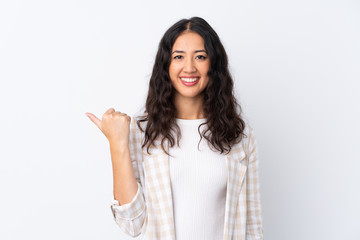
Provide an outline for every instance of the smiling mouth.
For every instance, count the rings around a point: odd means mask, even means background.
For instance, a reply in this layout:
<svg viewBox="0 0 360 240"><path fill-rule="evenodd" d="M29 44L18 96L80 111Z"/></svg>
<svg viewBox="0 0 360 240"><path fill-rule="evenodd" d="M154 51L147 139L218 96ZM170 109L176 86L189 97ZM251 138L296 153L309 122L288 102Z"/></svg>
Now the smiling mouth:
<svg viewBox="0 0 360 240"><path fill-rule="evenodd" d="M191 78L180 77L181 80L188 83L192 83L198 81L200 78L199 77Z"/></svg>
<svg viewBox="0 0 360 240"><path fill-rule="evenodd" d="M193 86L197 84L199 82L200 78L201 77L189 78L180 77L180 79L183 85L188 86Z"/></svg>

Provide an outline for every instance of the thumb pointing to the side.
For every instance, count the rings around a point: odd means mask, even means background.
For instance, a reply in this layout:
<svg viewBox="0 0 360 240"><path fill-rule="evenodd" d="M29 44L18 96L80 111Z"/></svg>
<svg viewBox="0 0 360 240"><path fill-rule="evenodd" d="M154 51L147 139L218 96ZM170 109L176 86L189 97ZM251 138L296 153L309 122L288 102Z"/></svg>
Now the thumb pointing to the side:
<svg viewBox="0 0 360 240"><path fill-rule="evenodd" d="M101 120L91 113L86 112L85 115L89 117L92 122L102 131L101 124L102 126L101 121Z"/></svg>

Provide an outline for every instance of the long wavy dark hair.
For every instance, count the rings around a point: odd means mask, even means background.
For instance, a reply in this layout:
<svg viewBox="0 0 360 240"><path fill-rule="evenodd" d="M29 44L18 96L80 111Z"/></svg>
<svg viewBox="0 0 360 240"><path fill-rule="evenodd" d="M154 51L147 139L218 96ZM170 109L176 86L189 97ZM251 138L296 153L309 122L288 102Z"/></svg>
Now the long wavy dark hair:
<svg viewBox="0 0 360 240"><path fill-rule="evenodd" d="M229 153L233 145L240 142L244 135L245 123L241 117L242 111L241 107L237 102L233 92L234 83L228 68L228 58L225 50L217 34L209 24L203 19L199 17L193 17L189 19L183 19L177 22L166 31L159 44L158 49L149 84L148 95L146 101L144 114L142 119L137 120L138 127L144 132L140 123L147 121L144 140L141 148L147 147L147 152L149 155L149 149L151 145L155 145L154 141L161 137L161 147L166 154L170 155L164 148L165 139L167 138L172 148L176 142L172 132L176 130L177 142L178 147L181 136L181 132L179 127L176 122L176 109L174 103L174 90L169 74L169 67L171 59L171 52L174 42L181 33L185 31L190 31L198 33L204 39L204 46L210 60L210 67L208 73L209 81L206 87L203 91L203 108L206 121L198 126L198 131L201 137L199 143L203 137L220 153ZM200 134L200 127L207 123L207 128Z"/></svg>

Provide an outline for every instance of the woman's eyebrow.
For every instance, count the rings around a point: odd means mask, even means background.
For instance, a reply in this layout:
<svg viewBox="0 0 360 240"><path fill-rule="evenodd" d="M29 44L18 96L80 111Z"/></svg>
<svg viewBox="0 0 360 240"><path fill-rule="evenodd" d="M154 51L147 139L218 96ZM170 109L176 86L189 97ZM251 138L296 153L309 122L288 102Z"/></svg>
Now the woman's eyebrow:
<svg viewBox="0 0 360 240"><path fill-rule="evenodd" d="M178 53L185 53L185 51L180 50L176 50L171 54ZM203 52L207 53L206 50L195 50L194 53Z"/></svg>

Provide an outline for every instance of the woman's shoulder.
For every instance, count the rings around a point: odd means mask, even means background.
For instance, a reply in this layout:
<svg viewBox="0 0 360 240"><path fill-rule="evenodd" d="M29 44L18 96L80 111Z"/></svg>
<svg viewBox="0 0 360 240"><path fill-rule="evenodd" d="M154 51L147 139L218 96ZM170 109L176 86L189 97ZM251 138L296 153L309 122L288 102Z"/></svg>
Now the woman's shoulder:
<svg viewBox="0 0 360 240"><path fill-rule="evenodd" d="M252 124L249 119L248 119L244 117L242 118L245 124L244 132L245 134L249 134L253 131L253 127Z"/></svg>
<svg viewBox="0 0 360 240"><path fill-rule="evenodd" d="M139 111L131 115L131 126L134 130L138 131L140 130L139 126L140 124L141 129L145 130L146 126L147 121L142 121L140 120L145 120L147 116L147 113L146 113Z"/></svg>
<svg viewBox="0 0 360 240"><path fill-rule="evenodd" d="M248 143L254 140L254 130L253 126L251 122L248 118L244 117L242 117L243 122L244 120L245 126L243 130L243 134L245 134L245 137L243 139L245 145L246 145L250 144Z"/></svg>

